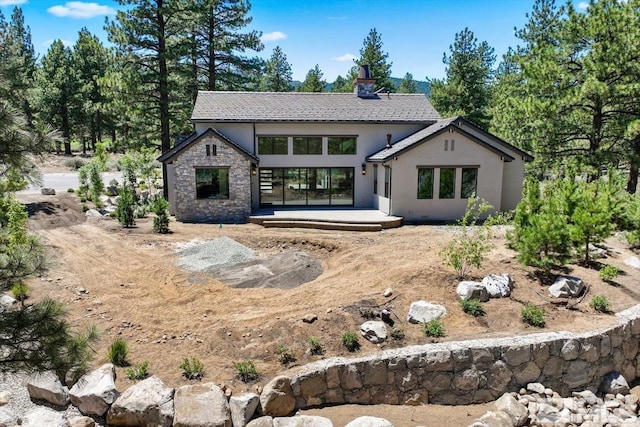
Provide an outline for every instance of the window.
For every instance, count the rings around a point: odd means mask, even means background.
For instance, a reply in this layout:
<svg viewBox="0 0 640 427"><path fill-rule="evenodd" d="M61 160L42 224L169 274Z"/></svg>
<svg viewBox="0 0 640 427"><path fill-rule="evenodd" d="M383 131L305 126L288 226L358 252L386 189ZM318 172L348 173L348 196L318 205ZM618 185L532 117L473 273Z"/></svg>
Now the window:
<svg viewBox="0 0 640 427"><path fill-rule="evenodd" d="M444 151L448 151L448 140L445 140L444 143Z"/></svg>
<svg viewBox="0 0 640 427"><path fill-rule="evenodd" d="M199 199L229 199L229 168L198 168L195 170L196 176L196 197Z"/></svg>
<svg viewBox="0 0 640 427"><path fill-rule="evenodd" d="M455 196L455 180L456 168L441 168L440 170L439 199L453 199Z"/></svg>
<svg viewBox="0 0 640 427"><path fill-rule="evenodd" d="M478 168L462 168L462 177L461 194L461 198L469 198L473 196L476 192L477 188L477 182Z"/></svg>
<svg viewBox="0 0 640 427"><path fill-rule="evenodd" d="M455 140L451 140L451 144L450 145L451 151L454 151L455 147Z"/></svg>
<svg viewBox="0 0 640 427"><path fill-rule="evenodd" d="M390 197L391 183L391 167L387 166L385 166L385 174L384 191L384 195L385 199Z"/></svg>
<svg viewBox="0 0 640 427"><path fill-rule="evenodd" d="M288 137L258 137L258 150L260 155L288 155Z"/></svg>
<svg viewBox="0 0 640 427"><path fill-rule="evenodd" d="M206 156L216 156L217 154L217 146L215 145L211 145L207 144L206 147Z"/></svg>
<svg viewBox="0 0 640 427"><path fill-rule="evenodd" d="M379 165L375 164L373 166L373 194L377 194L378 184L378 166Z"/></svg>
<svg viewBox="0 0 640 427"><path fill-rule="evenodd" d="M328 137L328 154L333 155L356 155L356 137Z"/></svg>
<svg viewBox="0 0 640 427"><path fill-rule="evenodd" d="M433 199L433 190L434 172L434 168L418 168L418 188L417 199Z"/></svg>
<svg viewBox="0 0 640 427"><path fill-rule="evenodd" d="M322 137L293 137L293 155L322 155Z"/></svg>

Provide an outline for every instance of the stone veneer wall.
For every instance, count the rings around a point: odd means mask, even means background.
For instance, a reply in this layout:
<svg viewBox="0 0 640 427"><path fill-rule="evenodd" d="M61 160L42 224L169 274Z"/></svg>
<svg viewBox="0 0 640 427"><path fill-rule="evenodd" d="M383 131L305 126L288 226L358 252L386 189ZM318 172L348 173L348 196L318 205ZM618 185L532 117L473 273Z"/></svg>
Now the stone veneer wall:
<svg viewBox="0 0 640 427"><path fill-rule="evenodd" d="M175 215L177 220L187 222L231 222L236 223L245 222L251 211L251 187L250 183L251 165L252 160L225 142L217 138L212 134L208 134L179 154L174 161L175 181ZM214 167L217 166L229 168L229 199L196 199L195 167ZM217 156L206 156L205 144L215 144L217 149Z"/></svg>
<svg viewBox="0 0 640 427"><path fill-rule="evenodd" d="M566 396L570 391L599 387L602 377L612 371L621 372L629 382L640 376L640 359L638 352L640 333L640 304L617 314L618 320L615 326L585 333L557 332L541 333L517 337L451 342L413 346L390 350L359 358L332 358L309 364L289 375L297 408L331 404L355 403L360 404L412 404L431 403L455 405L493 401L506 392L517 391L531 382L539 382Z"/></svg>

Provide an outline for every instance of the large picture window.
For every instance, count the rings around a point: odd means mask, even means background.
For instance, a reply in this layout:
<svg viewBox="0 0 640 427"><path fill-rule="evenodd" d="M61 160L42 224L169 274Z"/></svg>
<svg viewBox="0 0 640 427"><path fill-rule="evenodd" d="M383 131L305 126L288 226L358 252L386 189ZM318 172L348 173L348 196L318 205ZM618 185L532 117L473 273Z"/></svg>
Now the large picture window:
<svg viewBox="0 0 640 427"><path fill-rule="evenodd" d="M478 168L462 168L461 198L469 198L476 194L477 188L477 184Z"/></svg>
<svg viewBox="0 0 640 427"><path fill-rule="evenodd" d="M258 137L258 151L260 155L288 155L288 137Z"/></svg>
<svg viewBox="0 0 640 427"><path fill-rule="evenodd" d="M354 200L354 174L355 168L339 168L260 168L259 173L260 203L263 206L289 205L294 206L333 205L353 206Z"/></svg>
<svg viewBox="0 0 640 427"><path fill-rule="evenodd" d="M434 168L418 168L418 186L417 199L433 199Z"/></svg>
<svg viewBox="0 0 640 427"><path fill-rule="evenodd" d="M322 155L322 137L293 137L293 155Z"/></svg>
<svg viewBox="0 0 640 427"><path fill-rule="evenodd" d="M229 199L229 168L195 168L196 180L196 197L199 199Z"/></svg>
<svg viewBox="0 0 640 427"><path fill-rule="evenodd" d="M455 182L456 168L441 168L440 170L439 199L451 199L455 198Z"/></svg>
<svg viewBox="0 0 640 427"><path fill-rule="evenodd" d="M328 137L328 154L333 155L356 155L356 137Z"/></svg>

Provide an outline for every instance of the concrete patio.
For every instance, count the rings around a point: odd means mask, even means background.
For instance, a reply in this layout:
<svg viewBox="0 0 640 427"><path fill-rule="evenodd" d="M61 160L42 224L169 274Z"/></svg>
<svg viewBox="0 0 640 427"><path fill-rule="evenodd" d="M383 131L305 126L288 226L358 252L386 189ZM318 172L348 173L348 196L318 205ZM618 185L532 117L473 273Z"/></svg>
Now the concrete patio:
<svg viewBox="0 0 640 427"><path fill-rule="evenodd" d="M379 231L383 229L398 227L402 225L403 217L389 216L378 210L349 208L324 209L262 208L254 212L249 218L249 222L259 224L265 227L292 228L308 228L357 231Z"/></svg>

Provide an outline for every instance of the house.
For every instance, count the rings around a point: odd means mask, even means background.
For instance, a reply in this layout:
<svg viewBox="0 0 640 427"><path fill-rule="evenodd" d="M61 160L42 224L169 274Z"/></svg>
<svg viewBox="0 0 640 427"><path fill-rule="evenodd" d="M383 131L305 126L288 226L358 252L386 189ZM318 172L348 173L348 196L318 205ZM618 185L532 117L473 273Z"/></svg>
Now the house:
<svg viewBox="0 0 640 427"><path fill-rule="evenodd" d="M501 211L514 209L521 197L525 161L533 160L530 155L481 129L462 117L442 119L423 94L375 93L367 68L363 67L355 84L354 93L313 93L199 92L191 118L196 132L159 158L166 166L169 203L177 220L191 222L244 222L251 213L262 207L283 208L370 208L411 221L453 220L463 215L469 195L476 193Z"/></svg>

